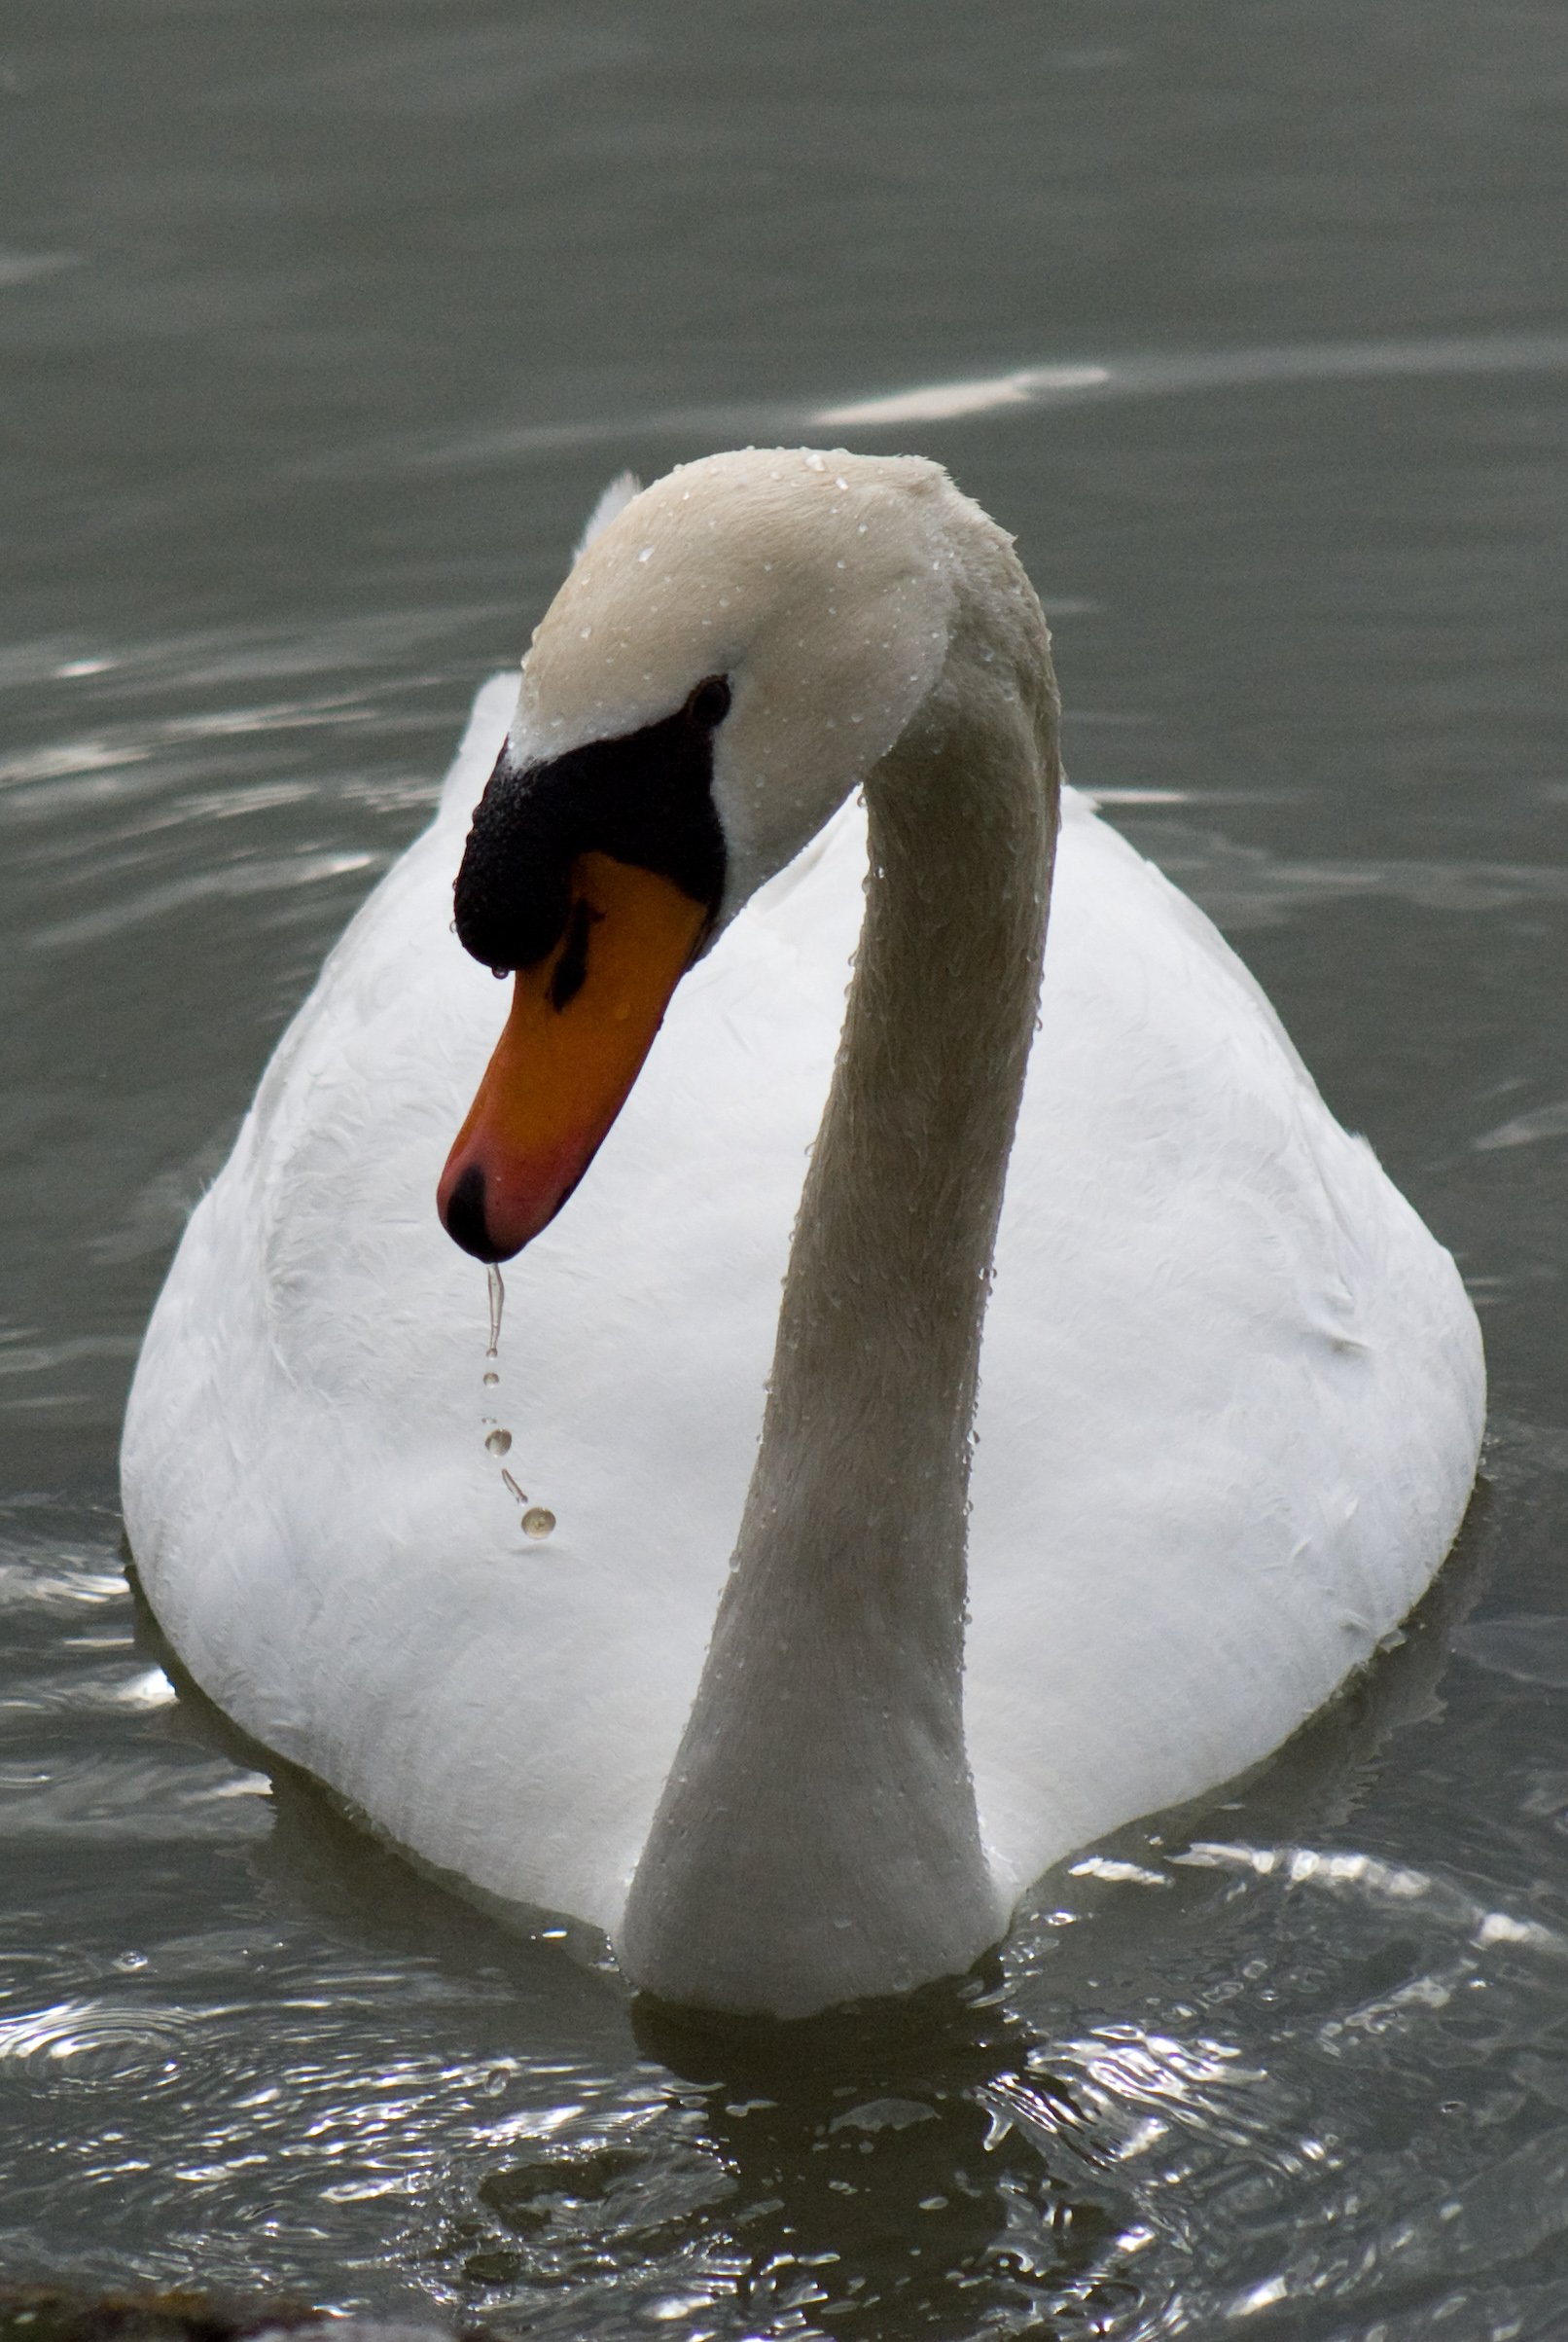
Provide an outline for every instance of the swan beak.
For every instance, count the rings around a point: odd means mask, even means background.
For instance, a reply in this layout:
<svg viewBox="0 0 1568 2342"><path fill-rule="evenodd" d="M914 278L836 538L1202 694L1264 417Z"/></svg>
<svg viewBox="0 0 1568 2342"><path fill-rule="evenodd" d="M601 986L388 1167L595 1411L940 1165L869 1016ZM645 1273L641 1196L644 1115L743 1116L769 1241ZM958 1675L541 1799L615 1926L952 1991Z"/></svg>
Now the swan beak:
<svg viewBox="0 0 1568 2342"><path fill-rule="evenodd" d="M511 1014L439 1182L438 1209L447 1232L464 1250L488 1263L511 1258L545 1228L572 1194L622 1107L662 1021L670 996L710 925L710 911L667 879L595 850L579 855L571 870L569 912L561 939L544 960L517 971Z"/></svg>

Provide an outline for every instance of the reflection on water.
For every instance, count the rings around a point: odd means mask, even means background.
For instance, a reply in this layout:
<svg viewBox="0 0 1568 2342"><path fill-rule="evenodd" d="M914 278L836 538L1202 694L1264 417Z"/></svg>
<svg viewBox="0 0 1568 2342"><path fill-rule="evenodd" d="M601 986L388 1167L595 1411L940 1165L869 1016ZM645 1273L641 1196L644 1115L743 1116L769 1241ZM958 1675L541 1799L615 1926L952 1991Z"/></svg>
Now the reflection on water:
<svg viewBox="0 0 1568 2342"><path fill-rule="evenodd" d="M1391 1736L1423 1748L1412 1775L1454 1764L1499 1715L1489 1702L1444 1716L1444 1655L1491 1538L1528 1537L1557 1489L1515 1457L1470 1526L1457 1565L1370 1676L1231 1796L1130 1831L1047 1880L998 1961L962 1984L790 2027L701 2021L624 1995L588 1930L500 1925L420 1878L294 1774L268 1767L188 1685L176 1700L156 1629L125 1585L110 1521L23 1506L6 1525L0 1578L12 1673L0 1759L12 1942L0 2013L0 2147L10 2174L0 2242L7 2265L121 2280L284 2283L338 2304L437 2302L519 2333L888 2334L1208 2332L1236 2318L1258 2333L1416 2331L1441 2297L1468 2315L1507 2300L1542 2333L1568 2297L1568 2043L1563 1997L1568 1907L1532 1875L1568 1808L1568 1738L1545 1692L1516 1684L1502 1695L1539 1788L1524 1833L1508 1843L1508 1796L1470 1821L1486 1872L1448 1826L1423 1864L1372 1843L1399 1823L1383 1784Z"/></svg>
<svg viewBox="0 0 1568 2342"><path fill-rule="evenodd" d="M1218 390L1426 377L1511 375L1560 377L1568 370L1568 333L1539 333L1419 340L1381 339L1350 343L1324 341L1231 351L1192 351L1179 356L1133 354L1107 360L1024 366L993 377L932 382L819 406L738 405L674 411L661 414L501 426L449 439L422 439L379 450L381 462L446 468L545 458L647 435L722 445L746 439L790 441L794 433L883 433L1033 407L1050 409L1109 399L1184 396ZM366 458L360 450L348 458L321 459L321 475L363 468Z"/></svg>
<svg viewBox="0 0 1568 2342"><path fill-rule="evenodd" d="M1134 356L1108 363L1025 367L988 380L928 385L821 410L808 419L824 427L885 426L951 419L1029 403L1060 403L1097 395L1137 396L1176 395L1235 387L1261 388L1301 381L1338 382L1379 377L1563 372L1568 366L1568 335L1548 333L1411 341L1390 339L1352 343L1329 342L1224 352L1194 352L1178 357Z"/></svg>
<svg viewBox="0 0 1568 2342"><path fill-rule="evenodd" d="M1251 2336L1262 2342L1501 2342L1568 2331L1568 1623L1561 1585L1567 850L1558 572L1564 469L1555 6L1340 8L1161 9L1152 0L899 11L510 9L486 0L95 11L16 0L0 78L15 198L0 280L8 392L6 623L0 631L0 2261L7 2274L286 2287L326 2303L459 2312L527 2336ZM992 1971L894 2009L785 2029L694 2028L624 1995L588 1930L483 1914L414 1871L177 1684L124 1578L113 1460L130 1360L185 1211L216 1170L272 1042L346 917L425 816L477 681L517 656L607 475L774 433L930 452L1016 530L1055 630L1071 775L1240 940L1336 1111L1372 1141L1457 1255L1483 1311L1496 1398L1488 1464L1460 1556L1405 1638L1272 1765L1207 1806L1134 1828L1041 1882Z"/></svg>

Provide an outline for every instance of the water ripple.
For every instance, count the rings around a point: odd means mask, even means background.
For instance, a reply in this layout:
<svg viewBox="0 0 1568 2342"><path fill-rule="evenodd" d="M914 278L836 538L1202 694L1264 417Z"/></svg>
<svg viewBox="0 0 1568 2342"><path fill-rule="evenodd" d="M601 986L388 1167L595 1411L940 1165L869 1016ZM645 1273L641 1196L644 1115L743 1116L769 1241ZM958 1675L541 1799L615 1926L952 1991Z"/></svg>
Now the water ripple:
<svg viewBox="0 0 1568 2342"><path fill-rule="evenodd" d="M0 2020L0 2070L50 2088L62 2084L86 2086L132 2082L140 2089L167 2088L178 2078L183 2045L196 2034L196 2022L188 2012L172 2007L128 2008L95 2000L68 2000L26 2016Z"/></svg>
<svg viewBox="0 0 1568 2342"><path fill-rule="evenodd" d="M1136 842L1183 890L1192 895L1228 933L1281 925L1301 913L1347 901L1386 899L1451 917L1520 911L1536 905L1568 903L1568 869L1554 864L1460 859L1441 861L1405 857L1297 860L1171 819L1141 823ZM1498 1136L1493 1145L1515 1142Z"/></svg>
<svg viewBox="0 0 1568 2342"><path fill-rule="evenodd" d="M97 910L37 929L30 939L35 950L65 951L165 918L205 900L235 900L271 893L288 893L348 875L384 868L391 855L364 850L315 851L305 848L288 854L238 861L122 895Z"/></svg>
<svg viewBox="0 0 1568 2342"><path fill-rule="evenodd" d="M25 1792L0 1804L0 1837L15 1849L22 1840L49 1842L63 1838L130 1848L203 1839L225 1841L265 1835L271 1824L265 1809L270 1785L266 1775L237 1771L231 1763L185 1761L175 1769L162 1754L120 1750L47 1758L26 1773Z"/></svg>
<svg viewBox="0 0 1568 2342"><path fill-rule="evenodd" d="M1475 1139L1472 1144L1479 1153L1530 1144L1568 1136L1568 1100L1561 1100L1537 1108L1510 1120Z"/></svg>
<svg viewBox="0 0 1568 2342"><path fill-rule="evenodd" d="M562 455L600 445L624 446L656 436L725 445L826 431L870 432L1123 399L1255 391L1296 384L1544 374L1568 371L1568 333L1540 332L1273 344L1228 350L1065 357L990 376L918 383L859 398L690 407L638 415L500 425L467 430L459 436L402 438L313 455L295 469L311 478L377 477L401 469L455 470Z"/></svg>
<svg viewBox="0 0 1568 2342"><path fill-rule="evenodd" d="M1414 1912L1446 1934L1456 1934L1481 1949L1500 1944L1516 1945L1558 1962L1568 1958L1568 1934L1535 1920L1486 1906L1453 1883L1417 1868L1390 1863L1364 1852L1321 1850L1299 1846L1264 1847L1194 1841L1186 1853L1172 1858L1181 1863L1277 1878L1287 1887L1315 1889L1386 1911Z"/></svg>
<svg viewBox="0 0 1568 2342"><path fill-rule="evenodd" d="M102 1548L84 1548L74 1556L57 1547L42 1552L0 1546L0 1611L24 1609L64 1616L78 1609L126 1600L126 1582L123 1567L106 1566Z"/></svg>
<svg viewBox="0 0 1568 2342"><path fill-rule="evenodd" d="M1022 405L1061 405L1090 398L1180 395L1211 390L1265 388L1294 383L1568 371L1568 334L1536 333L1298 343L1168 356L1135 355L1106 363L1074 363L1028 367L980 380L930 384L816 411L806 420L830 428L879 428L992 413Z"/></svg>

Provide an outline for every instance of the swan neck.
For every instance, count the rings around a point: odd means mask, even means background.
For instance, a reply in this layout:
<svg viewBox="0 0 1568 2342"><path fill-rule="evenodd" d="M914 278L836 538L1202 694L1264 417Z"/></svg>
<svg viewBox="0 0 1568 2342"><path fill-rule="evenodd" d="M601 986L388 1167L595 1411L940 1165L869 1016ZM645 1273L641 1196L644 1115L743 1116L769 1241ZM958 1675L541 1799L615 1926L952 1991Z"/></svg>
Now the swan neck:
<svg viewBox="0 0 1568 2342"><path fill-rule="evenodd" d="M763 1435L726 1594L686 1735L634 1881L619 1948L633 1980L670 1999L788 2015L964 1969L1006 1922L981 1846L962 1727L967 1493L980 1336L1006 1168L1035 1023L1056 811L1054 726L981 663L954 676L955 656L933 707L867 784L869 866L863 930L835 1075L803 1191L781 1310Z"/></svg>

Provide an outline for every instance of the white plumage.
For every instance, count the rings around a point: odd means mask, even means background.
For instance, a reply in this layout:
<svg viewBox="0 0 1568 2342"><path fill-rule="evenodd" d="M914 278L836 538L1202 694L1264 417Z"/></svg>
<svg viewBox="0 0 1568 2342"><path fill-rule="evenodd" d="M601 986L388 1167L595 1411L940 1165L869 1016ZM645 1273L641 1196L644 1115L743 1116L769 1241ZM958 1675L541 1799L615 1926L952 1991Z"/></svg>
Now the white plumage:
<svg viewBox="0 0 1568 2342"><path fill-rule="evenodd" d="M227 1168L194 1215L147 1337L125 1431L126 1526L149 1597L196 1679L249 1731L356 1801L397 1841L485 1890L619 1928L629 1882L691 1709L755 1458L793 1220L831 1074L862 909L866 815L853 800L744 908L680 987L644 1072L583 1185L559 1218L510 1269L498 1388L484 1390L485 1277L448 1242L432 1208L435 1178L496 1036L504 996L449 933L451 883L470 813L505 735L517 685L501 677L482 689L436 818L355 918L277 1053ZM1028 1066L985 1318L972 1494L964 1719L983 1839L1003 1907L1051 1862L1130 1817L1201 1791L1263 1756L1317 1707L1417 1600L1462 1518L1480 1435L1484 1384L1478 1327L1454 1267L1358 1139L1334 1123L1262 992L1204 917L1068 790L1052 886L1040 1028ZM509 1469L559 1526L532 1543L481 1438L487 1412L513 1431Z"/></svg>

